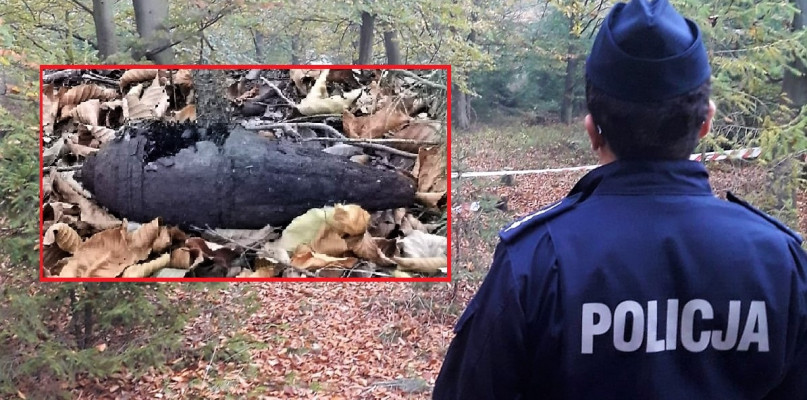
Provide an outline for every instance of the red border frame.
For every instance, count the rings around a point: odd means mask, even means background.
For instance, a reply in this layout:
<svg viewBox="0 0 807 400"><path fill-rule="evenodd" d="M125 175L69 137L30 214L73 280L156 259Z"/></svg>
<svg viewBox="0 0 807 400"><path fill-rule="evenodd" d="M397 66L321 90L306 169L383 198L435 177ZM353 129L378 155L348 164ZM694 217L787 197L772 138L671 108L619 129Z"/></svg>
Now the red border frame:
<svg viewBox="0 0 807 400"><path fill-rule="evenodd" d="M50 69L443 69L447 71L447 135L446 139L447 153L447 166L446 173L451 174L451 65L442 64L438 65L258 65L247 64L243 65L41 65L39 70L40 90L39 168L39 227L40 281L45 282L289 282L293 281L302 282L450 282L452 278L451 251L452 220L451 209L451 182L450 175L447 176L447 244L448 272L447 277L439 278L254 278L61 278L44 276L44 252L43 237L44 233L43 208L44 193L43 188L44 161L43 156L43 126L42 122L43 102L43 71Z"/></svg>

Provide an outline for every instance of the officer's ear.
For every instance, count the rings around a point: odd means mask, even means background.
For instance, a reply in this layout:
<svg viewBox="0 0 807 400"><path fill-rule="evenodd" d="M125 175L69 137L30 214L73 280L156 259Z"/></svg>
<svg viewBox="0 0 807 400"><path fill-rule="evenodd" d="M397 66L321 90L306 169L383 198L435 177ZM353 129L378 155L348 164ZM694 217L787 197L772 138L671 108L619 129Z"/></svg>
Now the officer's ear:
<svg viewBox="0 0 807 400"><path fill-rule="evenodd" d="M591 114L587 114L584 121L586 131L587 131L591 143L591 147L593 151L598 152L605 146L605 139L602 137L600 129L594 121Z"/></svg>
<svg viewBox="0 0 807 400"><path fill-rule="evenodd" d="M708 133L710 131L713 118L716 112L716 107L715 103L711 100L709 100L709 108L708 113L706 119L703 123L698 136L701 139L705 137Z"/></svg>

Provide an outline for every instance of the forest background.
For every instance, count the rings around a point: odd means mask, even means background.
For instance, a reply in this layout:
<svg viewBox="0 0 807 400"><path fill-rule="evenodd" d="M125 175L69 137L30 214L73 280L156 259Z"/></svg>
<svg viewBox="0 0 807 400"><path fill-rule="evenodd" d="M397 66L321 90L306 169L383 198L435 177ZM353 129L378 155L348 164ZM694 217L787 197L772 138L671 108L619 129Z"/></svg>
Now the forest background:
<svg viewBox="0 0 807 400"><path fill-rule="evenodd" d="M158 373L169 379L190 368L166 364L187 352L199 359L215 358L216 351L229 351L236 362L256 341L255 336L228 335L228 345L217 338L222 331L235 331L265 301L285 301L261 296L266 285L158 284L38 284L38 162L39 64L452 64L453 167L460 171L486 168L480 148L466 144L485 139L515 143L502 166L521 169L528 152L544 137L554 138L580 131L580 117L585 114L583 65L591 42L613 1L579 0L419 0L266 1L250 0L59 0L8 0L0 8L0 254L0 394L32 398L72 397L90 383L113 379L130 382ZM701 146L702 151L760 146L764 151L754 170L762 183L752 200L765 210L797 228L805 185L804 160L807 149L807 0L719 0L706 3L695 0L670 0L681 12L701 25L713 68L713 97L718 106L713 133ZM455 226L454 284L394 284L390 290L405 290L410 299L438 299L442 324L449 328L483 275L499 220L494 218L479 226ZM201 316L217 322L195 333L211 340L200 347L188 348L188 327ZM481 203L457 181L453 200L456 205ZM502 199L482 199L482 213L495 213L502 209ZM485 244L481 253L458 251L476 240ZM286 373L279 391L300 385ZM284 290L309 290L312 286L288 284ZM317 392L324 389L307 381L306 390ZM421 375L423 391L434 379ZM586 146L560 138L566 146ZM372 296L394 296L374 290Z"/></svg>

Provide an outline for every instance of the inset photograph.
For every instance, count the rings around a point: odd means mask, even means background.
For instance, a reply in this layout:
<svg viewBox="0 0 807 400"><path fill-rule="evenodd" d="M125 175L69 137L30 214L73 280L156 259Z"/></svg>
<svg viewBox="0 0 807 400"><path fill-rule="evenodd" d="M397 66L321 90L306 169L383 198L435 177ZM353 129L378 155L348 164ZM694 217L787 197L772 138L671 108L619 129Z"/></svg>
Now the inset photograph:
<svg viewBox="0 0 807 400"><path fill-rule="evenodd" d="M355 69L350 66L314 66L301 67L171 66L159 69L130 66L42 66L41 155L41 280L166 279L225 280L280 279L388 279L449 280L448 254L450 183L447 177L450 157L448 120L450 76L449 66L409 66L405 69Z"/></svg>

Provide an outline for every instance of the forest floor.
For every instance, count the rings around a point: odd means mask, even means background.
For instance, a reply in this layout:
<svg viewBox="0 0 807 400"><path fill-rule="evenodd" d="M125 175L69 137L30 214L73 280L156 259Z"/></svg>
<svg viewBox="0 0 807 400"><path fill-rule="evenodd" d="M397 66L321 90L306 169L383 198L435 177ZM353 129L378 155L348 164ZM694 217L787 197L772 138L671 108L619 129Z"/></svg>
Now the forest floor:
<svg viewBox="0 0 807 400"><path fill-rule="evenodd" d="M124 375L84 386L75 394L96 398L180 398L235 399L239 398L360 399L428 399L457 319L486 273L498 229L508 221L562 198L585 171L539 175L521 175L510 181L497 178L464 179L454 183L453 207L464 206L454 217L452 268L458 283L455 289L451 283L259 283L233 284L220 290L219 305L204 311L185 329L185 351L162 369L155 370L138 379ZM595 163L580 129L557 126L542 127L498 126L454 134L452 144L454 170L473 171L545 168L585 165ZM729 162L709 164L714 191L723 196L728 189L754 202L769 175L757 162ZM799 192L799 231L807 234L807 190ZM467 205L478 201L478 211Z"/></svg>

